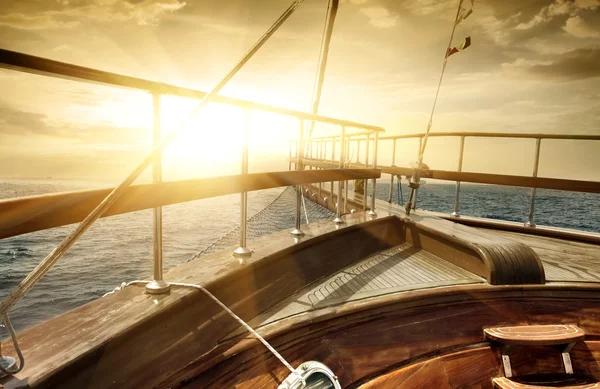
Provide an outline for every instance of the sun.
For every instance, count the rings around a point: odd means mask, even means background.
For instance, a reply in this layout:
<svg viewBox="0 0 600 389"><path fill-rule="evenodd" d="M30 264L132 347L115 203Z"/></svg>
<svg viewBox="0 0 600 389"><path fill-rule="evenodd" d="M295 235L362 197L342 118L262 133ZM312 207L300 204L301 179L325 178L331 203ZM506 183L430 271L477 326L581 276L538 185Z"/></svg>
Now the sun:
<svg viewBox="0 0 600 389"><path fill-rule="evenodd" d="M296 139L299 131L299 119L257 110L246 110L237 106L215 103L209 103L202 111L195 116L166 149L163 153L163 180L186 179L240 174L244 131L247 131L249 150L249 171L252 173L287 169L287 156L290 139ZM102 107L101 117L111 121L117 126L127 128L141 128L145 134L140 140L150 151L153 135L153 118L152 97L147 95L126 95L121 99L109 102ZM178 127L184 118L198 106L199 100L163 95L160 101L160 116L161 132L163 137Z"/></svg>
<svg viewBox="0 0 600 389"><path fill-rule="evenodd" d="M294 121L284 116L263 112L246 110L234 106L214 103L206 106L176 138L164 153L165 167L180 176L184 172L186 176L203 177L241 174L241 159L245 133L247 137L250 156L250 161L264 161L259 165L250 163L250 171L267 171L275 169L275 165L269 163L269 156L280 154L282 158L286 156L288 142L296 133ZM163 104L161 108L162 122L165 134L174 129L180 122L196 105L197 101L193 104Z"/></svg>

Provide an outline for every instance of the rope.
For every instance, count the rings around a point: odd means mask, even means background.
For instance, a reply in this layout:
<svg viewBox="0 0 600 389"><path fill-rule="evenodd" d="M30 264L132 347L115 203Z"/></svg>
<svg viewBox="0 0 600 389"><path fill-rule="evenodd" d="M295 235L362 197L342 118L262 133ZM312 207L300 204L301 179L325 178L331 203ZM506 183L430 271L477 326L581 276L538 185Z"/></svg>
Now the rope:
<svg viewBox="0 0 600 389"><path fill-rule="evenodd" d="M249 325L232 311L209 291L200 285L183 283L171 283L171 285L187 287L194 288L202 291L210 298L220 306L231 316L250 332L254 337L258 340L288 369L294 374L298 374L294 368L284 359L282 355L277 352L264 338Z"/></svg>
<svg viewBox="0 0 600 389"><path fill-rule="evenodd" d="M0 371L6 375L13 375L19 372L23 369L25 361L21 350L17 340L17 336L7 313L3 315L3 320L10 335L16 352L18 356L19 360L19 366L14 369L5 369L0 362Z"/></svg>
<svg viewBox="0 0 600 389"><path fill-rule="evenodd" d="M411 188L408 200L405 206L405 211L407 215L410 215L411 204L416 196L421 174L424 169L423 158L427 143L438 98L448 59L448 52L451 48L453 37L455 33L457 22L460 12L463 0L459 0L457 10L449 40L444 58L442 69L438 83L436 92L426 131L423 139L423 143L419 150L418 157L418 161L416 166L413 170L412 176L409 180L409 184Z"/></svg>
<svg viewBox="0 0 600 389"><path fill-rule="evenodd" d="M434 114L442 82L448 59L448 51L451 47L453 38L457 24L456 22L460 13L461 8L463 0L459 0L457 12L454 22L446 52L439 81L437 87L437 89L429 119L429 120L421 149L419 151L418 161L419 165L421 165L423 158L424 153L427 143L429 133L432 125L432 121Z"/></svg>
<svg viewBox="0 0 600 389"><path fill-rule="evenodd" d="M170 285L192 288L202 291L204 293L232 317L266 347L291 373L299 376L305 386L306 384L300 373L296 371L286 359L272 346L256 331L210 292L200 285L185 283L170 283ZM127 286L134 284L145 284L151 281L135 280L137 281L132 281L126 284L125 283L121 284L122 286L117 288L108 294L114 293Z"/></svg>
<svg viewBox="0 0 600 389"><path fill-rule="evenodd" d="M306 224L309 224L308 213L307 214L307 209L305 201L305 196L303 195L301 196L302 202L302 206L305 214Z"/></svg>

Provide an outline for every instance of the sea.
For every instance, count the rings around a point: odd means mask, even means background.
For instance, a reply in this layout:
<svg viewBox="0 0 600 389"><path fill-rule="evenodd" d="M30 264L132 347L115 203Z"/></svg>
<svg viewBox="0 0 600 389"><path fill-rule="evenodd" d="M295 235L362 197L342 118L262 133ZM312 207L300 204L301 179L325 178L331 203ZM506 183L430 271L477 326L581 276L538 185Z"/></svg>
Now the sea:
<svg viewBox="0 0 600 389"><path fill-rule="evenodd" d="M152 210L148 210L99 219L58 263L9 314L16 330L20 331L59 315L98 298L125 282L138 279L148 279L152 273ZM163 207L163 239L165 268L171 268L187 261L239 225L240 195L230 195ZM75 226L71 225L0 240L0 298L4 298ZM569 228L600 233L600 195L594 194L548 190L537 190L535 207L535 224ZM525 221L528 211L530 190L526 188L463 184L460 196L460 213L466 215L521 222ZM63 180L0 179L0 199L68 191L103 188L106 184L94 182ZM455 184L426 183L419 191L417 208L447 213L451 213L454 205ZM284 188L279 188L249 193L249 216L255 215L278 198ZM409 189L405 181L401 186L394 182L392 202L401 204L406 201ZM389 198L390 182L377 182L377 198L384 200ZM5 329L0 329L0 337L6 337ZM291 208L286 214L285 218L294 213Z"/></svg>

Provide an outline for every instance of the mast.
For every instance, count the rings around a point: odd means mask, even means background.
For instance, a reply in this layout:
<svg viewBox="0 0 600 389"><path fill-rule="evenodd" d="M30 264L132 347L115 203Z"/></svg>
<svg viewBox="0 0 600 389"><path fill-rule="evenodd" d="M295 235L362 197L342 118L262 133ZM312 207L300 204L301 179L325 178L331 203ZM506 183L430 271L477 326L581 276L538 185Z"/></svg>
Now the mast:
<svg viewBox="0 0 600 389"><path fill-rule="evenodd" d="M327 64L329 49L338 8L339 0L329 0L325 24L324 27L318 64L317 72L314 85L310 111L311 114L317 114L320 102L322 89L324 81ZM307 138L311 138L315 126L315 122L311 120Z"/></svg>

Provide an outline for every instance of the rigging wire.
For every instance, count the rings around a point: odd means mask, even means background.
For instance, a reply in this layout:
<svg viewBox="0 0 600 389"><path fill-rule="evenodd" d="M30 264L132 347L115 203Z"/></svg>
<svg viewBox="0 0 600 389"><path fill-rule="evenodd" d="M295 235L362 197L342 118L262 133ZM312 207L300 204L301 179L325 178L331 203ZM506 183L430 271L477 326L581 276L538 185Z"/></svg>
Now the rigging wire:
<svg viewBox="0 0 600 389"><path fill-rule="evenodd" d="M459 2L456 15L453 23L453 27L450 36L448 45L446 50L446 54L444 58L442 69L439 80L433 104L428 123L424 138L423 139L423 144L419 151L418 162L419 168L422 163L424 152L426 147L429 133L432 125L432 121L434 114L440 90L448 59L448 53L452 45L452 41L454 36L463 1L464 0L459 0Z"/></svg>
<svg viewBox="0 0 600 389"><path fill-rule="evenodd" d="M207 93L197 106L185 116L182 120L145 158L109 195L105 197L99 205L43 260L36 267L13 291L0 302L0 315L4 315L11 308L40 281L61 257L75 244L79 237L85 233L97 219L101 217L106 211L150 164L186 127L190 122L225 86L281 26L301 4L305 0L295 0L224 77L220 81L211 91Z"/></svg>
<svg viewBox="0 0 600 389"><path fill-rule="evenodd" d="M426 167L423 163L423 158L427 143L429 134L432 126L432 122L443 78L447 64L450 49L452 45L452 41L455 33L461 11L462 5L464 0L459 0L456 14L443 62L442 69L438 83L436 92L430 115L425 134L423 138L423 143L419 150L417 163L413 170L412 176L409 180L409 185L411 189L405 208L406 215L410 215L410 210L412 205L416 200L417 190L419 186L420 176Z"/></svg>

